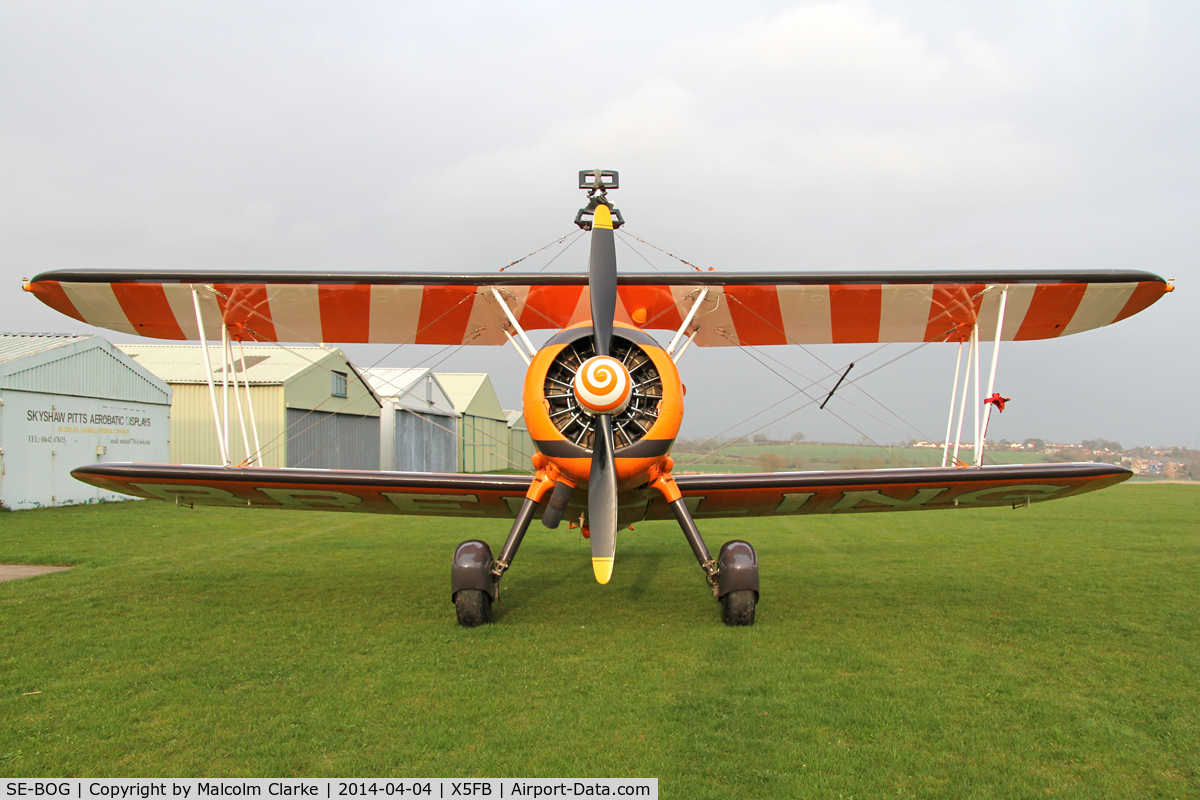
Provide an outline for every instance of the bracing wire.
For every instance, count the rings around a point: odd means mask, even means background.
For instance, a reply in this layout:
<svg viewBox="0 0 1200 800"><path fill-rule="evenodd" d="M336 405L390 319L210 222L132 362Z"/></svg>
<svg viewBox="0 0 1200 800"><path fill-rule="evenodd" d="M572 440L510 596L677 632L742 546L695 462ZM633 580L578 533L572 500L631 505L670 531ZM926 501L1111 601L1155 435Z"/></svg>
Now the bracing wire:
<svg viewBox="0 0 1200 800"><path fill-rule="evenodd" d="M318 420L312 424L300 430L294 430L295 424L269 440L262 450L262 454L269 454L279 449L286 442L291 440L319 424L323 420ZM378 359L367 369L372 369L385 359L389 357L406 344L410 344L424 331L435 324L472 296L468 295L416 332L407 340L398 344ZM295 355L312 364L324 369L328 372L333 371L330 367L326 367L309 358L302 353L279 342L270 342L262 338L251 328L246 329L258 340L271 344ZM438 356L450 349L454 350L432 366L431 370L446 360L470 341L457 345L449 345L436 353L423 359L422 363ZM236 305L257 316L266 318L260 312L214 289L214 293L219 294L230 304ZM527 472L531 472L527 467L519 464L493 450L487 450L497 457L507 462L516 468ZM313 409L309 409L300 421L312 414L321 410L321 406L330 401L330 397L320 403ZM507 442L503 442L497 437L480 430L478 432L507 447ZM431 425L448 430L424 416L419 416L422 420ZM346 429L329 440L323 447L331 443L350 429ZM276 325L276 329L295 335L296 333L280 325ZM382 383L396 389L401 389L385 379ZM465 437L456 431L449 431L459 438L467 441ZM277 440L286 435L287 439L281 442ZM480 332L476 331L472 337L478 336ZM369 394L363 400L373 396ZM477 441L471 444L479 444Z"/></svg>
<svg viewBox="0 0 1200 800"><path fill-rule="evenodd" d="M497 271L502 272L551 247L560 244L574 234L581 234L584 232L580 230L578 231L572 231L522 257L509 262ZM557 254L554 258L558 258Z"/></svg>

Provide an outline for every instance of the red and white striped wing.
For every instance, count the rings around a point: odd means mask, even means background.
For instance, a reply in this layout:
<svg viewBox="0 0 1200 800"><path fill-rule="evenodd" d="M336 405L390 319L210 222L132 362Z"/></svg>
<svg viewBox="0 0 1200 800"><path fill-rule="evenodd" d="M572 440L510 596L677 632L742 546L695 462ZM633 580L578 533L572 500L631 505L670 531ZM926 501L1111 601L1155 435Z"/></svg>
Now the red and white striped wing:
<svg viewBox="0 0 1200 800"><path fill-rule="evenodd" d="M193 288L202 305L207 339L219 338L223 321L237 338L253 341L504 345L506 318L492 290L499 292L524 329L558 329L590 319L590 304L585 275L263 274L228 273L188 274L82 271L56 271L37 276L25 287L44 303L71 317L102 328L154 338L183 340L200 338L193 303ZM1001 292L1007 290L1003 340L1054 338L1111 324L1145 309L1172 288L1160 277L1146 272L1112 271L1091 273L834 274L753 274L739 273L627 274L619 277L616 319L643 329L678 329L703 287L709 290L696 316L696 343L703 346L944 341L962 339L977 320L989 338L995 326Z"/></svg>

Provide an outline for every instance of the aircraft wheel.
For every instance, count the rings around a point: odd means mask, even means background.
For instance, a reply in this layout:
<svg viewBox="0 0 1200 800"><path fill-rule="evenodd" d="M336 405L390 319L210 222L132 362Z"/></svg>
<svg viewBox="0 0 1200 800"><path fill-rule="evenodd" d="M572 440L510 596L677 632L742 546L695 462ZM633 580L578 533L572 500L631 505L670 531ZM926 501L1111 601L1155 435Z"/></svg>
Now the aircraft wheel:
<svg viewBox="0 0 1200 800"><path fill-rule="evenodd" d="M454 595L458 623L465 627L474 627L492 622L492 598L484 591L477 589L462 589Z"/></svg>
<svg viewBox="0 0 1200 800"><path fill-rule="evenodd" d="M748 590L729 591L721 598L722 616L723 622L729 626L753 626L755 618L756 600L755 592Z"/></svg>

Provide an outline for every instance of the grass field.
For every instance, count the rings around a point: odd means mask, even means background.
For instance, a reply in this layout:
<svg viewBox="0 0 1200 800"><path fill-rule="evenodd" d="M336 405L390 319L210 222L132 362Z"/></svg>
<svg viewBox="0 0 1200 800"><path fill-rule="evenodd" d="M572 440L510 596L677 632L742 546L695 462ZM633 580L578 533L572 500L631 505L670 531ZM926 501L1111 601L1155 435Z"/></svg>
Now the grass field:
<svg viewBox="0 0 1200 800"><path fill-rule="evenodd" d="M458 629L448 595L449 553L462 538L481 535L498 548L506 523L218 509L191 510L144 501L0 514L0 562L78 564L68 572L0 584L0 772L7 776L658 776L662 797L1200 797L1200 487L1122 486L1097 494L1023 509L700 522L711 546L743 535L759 547L764 592L755 628L725 629L678 529L662 522L622 533L613 584L594 584L585 542L535 525L507 578L495 626Z"/></svg>
<svg viewBox="0 0 1200 800"><path fill-rule="evenodd" d="M700 463L691 463L701 458L700 454L682 452L672 453L683 472L756 472L764 470L760 460L764 454L771 453L789 461L788 468L806 470L858 469L864 468L941 466L942 449L900 447L882 448L872 445L836 444L802 442L798 443L751 443L728 446L715 455L705 456ZM1041 463L1045 454L994 449L985 452L985 464L1008 464ZM971 451L966 451L968 461L972 458Z"/></svg>

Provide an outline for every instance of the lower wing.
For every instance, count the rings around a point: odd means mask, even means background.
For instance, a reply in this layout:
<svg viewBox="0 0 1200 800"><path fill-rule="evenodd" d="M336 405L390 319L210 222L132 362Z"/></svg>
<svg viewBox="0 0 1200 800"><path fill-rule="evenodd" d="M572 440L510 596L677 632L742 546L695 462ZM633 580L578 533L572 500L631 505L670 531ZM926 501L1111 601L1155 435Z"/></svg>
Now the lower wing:
<svg viewBox="0 0 1200 800"><path fill-rule="evenodd" d="M676 483L694 517L703 518L896 511L1021 505L1068 497L1112 486L1133 476L1130 470L1110 464L1071 463L989 466L978 468L933 468L677 476ZM528 476L443 474L336 470L277 469L125 463L92 465L75 469L71 475L87 484L132 496L166 500L177 504L488 518L514 518L532 481ZM669 507L656 490L641 488L620 493L620 523L673 518Z"/></svg>
<svg viewBox="0 0 1200 800"><path fill-rule="evenodd" d="M896 511L1022 505L1072 496L1113 486L1133 476L1131 471L1117 465L1095 463L1058 463L972 467L884 469L879 470L678 476L676 481L695 518ZM672 518L667 510L650 518Z"/></svg>

